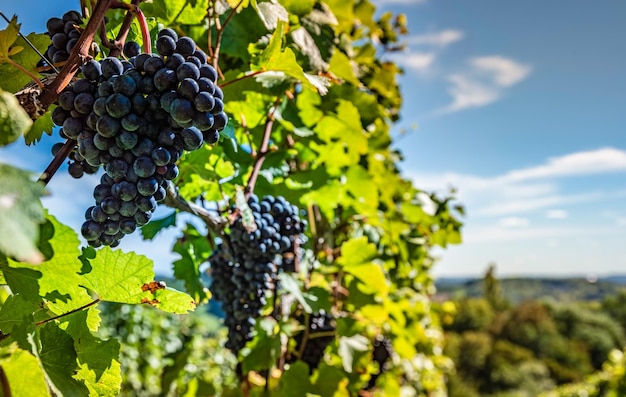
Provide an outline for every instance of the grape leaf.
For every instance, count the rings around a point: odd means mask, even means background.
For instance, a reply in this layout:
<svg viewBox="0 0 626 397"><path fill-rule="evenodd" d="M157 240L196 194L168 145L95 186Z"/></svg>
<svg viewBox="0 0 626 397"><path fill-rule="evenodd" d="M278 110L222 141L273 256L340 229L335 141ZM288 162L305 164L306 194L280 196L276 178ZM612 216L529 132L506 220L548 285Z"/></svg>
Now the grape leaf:
<svg viewBox="0 0 626 397"><path fill-rule="evenodd" d="M10 268L3 269L9 285L14 293L19 292L31 300L38 301L43 297L47 302L47 308L55 314L62 314L78 308L93 301L92 297L80 286L83 281L80 274L83 264L79 259L80 254L78 237L72 229L60 223L52 216L47 215L54 229L53 236L49 241L50 248L54 254L51 258L38 265L9 260Z"/></svg>
<svg viewBox="0 0 626 397"><path fill-rule="evenodd" d="M281 395L285 397L297 397L309 395L313 390L309 375L309 369L307 364L302 361L298 361L289 365L289 368L285 371L280 380L282 394Z"/></svg>
<svg viewBox="0 0 626 397"><path fill-rule="evenodd" d="M33 122L24 109L20 106L19 102L15 96L8 92L0 90L0 146L5 146L17 140L22 135L26 133L31 127Z"/></svg>
<svg viewBox="0 0 626 397"><path fill-rule="evenodd" d="M359 80L356 77L351 63L349 58L342 52L338 50L335 50L331 58L330 63L330 67L329 71L336 75L338 77L354 85L359 86L360 84Z"/></svg>
<svg viewBox="0 0 626 397"><path fill-rule="evenodd" d="M142 237L146 240L151 240L162 230L172 226L176 226L176 211L175 211L161 219L156 220L152 220L146 225L142 226L141 231Z"/></svg>
<svg viewBox="0 0 626 397"><path fill-rule="evenodd" d="M286 8L289 13L301 16L305 15L311 12L316 2L315 0L279 0L279 2Z"/></svg>
<svg viewBox="0 0 626 397"><path fill-rule="evenodd" d="M207 300L209 296L209 292L202 282L199 266L205 259L207 254L212 250L205 236L201 235L192 225L188 224L184 232L184 238L179 239L175 244L173 250L182 257L174 262L173 265L174 276L178 279L184 281L187 292L193 297L196 302L203 302Z"/></svg>
<svg viewBox="0 0 626 397"><path fill-rule="evenodd" d="M26 145L30 145L39 141L44 133L50 136L52 135L54 124L51 117L52 111L56 106L52 105L47 112L38 118L34 122L30 128L26 133L24 137Z"/></svg>
<svg viewBox="0 0 626 397"><path fill-rule="evenodd" d="M27 336L35 331L34 320L33 314L38 308L37 303L26 300L19 294L9 296L0 309L0 331L5 335L10 334L13 340L15 340L22 349L29 351L31 350L31 346Z"/></svg>
<svg viewBox="0 0 626 397"><path fill-rule="evenodd" d="M257 4L257 10L259 17L265 26L268 30L272 30L276 28L279 21L288 22L289 15L286 9L282 5L278 3L266 2L262 2Z"/></svg>
<svg viewBox="0 0 626 397"><path fill-rule="evenodd" d="M51 384L59 395L76 396L88 395L88 390L85 385L72 377L78 368L77 357L73 339L68 334L53 323L48 323L40 328L39 334L41 346L39 353L39 358L44 369Z"/></svg>
<svg viewBox="0 0 626 397"><path fill-rule="evenodd" d="M114 339L102 340L94 336L90 326L92 314L96 309L92 307L87 310L84 310L63 318L67 325L66 332L73 338L80 370L79 368L75 378L83 381L89 390L91 395L104 396L114 396L118 394L122 380L120 364L117 360L120 347L119 343Z"/></svg>
<svg viewBox="0 0 626 397"><path fill-rule="evenodd" d="M43 257L36 247L36 243L38 240L39 226L44 220L44 211L40 199L44 190L43 185L32 181L30 173L4 164L0 164L0 236L4 236L0 240L0 252L17 259L37 263L42 261Z"/></svg>
<svg viewBox="0 0 626 397"><path fill-rule="evenodd" d="M169 25L177 24L190 25L200 24L205 21L207 6L208 8L208 0L198 0L194 1L184 0L154 0L152 12L153 16L160 17Z"/></svg>
<svg viewBox="0 0 626 397"><path fill-rule="evenodd" d="M8 346L0 348L0 364L8 382L8 389L10 389L12 395L17 396L45 397L49 396L48 387L46 383L43 371L36 357L24 350L18 348L16 343Z"/></svg>
<svg viewBox="0 0 626 397"><path fill-rule="evenodd" d="M353 372L355 363L366 354L369 354L369 341L364 335L356 334L349 337L347 336L340 336L339 342L338 353L342 360L342 364L345 371L349 373Z"/></svg>
<svg viewBox="0 0 626 397"><path fill-rule="evenodd" d="M13 93L21 90L27 84L32 81L31 77L8 63L2 63L0 60L0 73L3 77L0 81L0 87L5 90ZM24 49L11 55L11 60L38 77L39 73L36 71L37 65L41 58L26 42L22 37L18 37L13 44L13 48L20 47ZM43 34L31 33L25 37L42 53L45 53L51 42L50 36Z"/></svg>
<svg viewBox="0 0 626 397"><path fill-rule="evenodd" d="M177 291L166 289L160 284L154 281L153 261L146 257L133 252L125 253L120 250L112 250L108 247L99 250L95 258L87 260L92 267L82 276L82 286L95 292L101 300L106 301L133 304L148 303L156 306L163 310L181 313L193 310L196 304L190 296ZM166 301L172 299L171 303Z"/></svg>
<svg viewBox="0 0 626 397"><path fill-rule="evenodd" d="M270 40L269 44L261 54L255 58L252 66L252 70L283 72L287 75L300 81L305 86L314 90L317 90L316 86L306 77L302 68L298 63L295 55L292 49L286 47L284 51L281 50L284 33L284 23L279 21L275 31Z"/></svg>
<svg viewBox="0 0 626 397"><path fill-rule="evenodd" d="M242 362L242 368L244 373L251 371L269 369L280 355L281 347L280 334L276 332L277 321L270 317L266 317L258 319L255 328L256 334L252 340L245 346L249 350Z"/></svg>

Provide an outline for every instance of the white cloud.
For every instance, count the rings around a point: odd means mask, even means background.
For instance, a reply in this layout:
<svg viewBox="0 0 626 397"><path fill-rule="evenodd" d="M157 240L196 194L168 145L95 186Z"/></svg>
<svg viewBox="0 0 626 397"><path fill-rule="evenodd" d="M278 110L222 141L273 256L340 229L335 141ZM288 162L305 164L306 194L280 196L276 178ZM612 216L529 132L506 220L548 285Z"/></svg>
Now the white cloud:
<svg viewBox="0 0 626 397"><path fill-rule="evenodd" d="M514 216L539 210L549 210L545 216L551 219L562 219L570 214L563 209L553 210L564 205L593 202L624 197L624 192L620 190L612 191L600 191L562 192L559 182L560 178L617 172L626 172L626 151L614 148L604 148L595 150L583 151L551 158L542 164L512 171L490 177L454 173L432 174L415 174L411 177L421 189L443 192L452 185L457 191L456 197L467 206L469 215L473 217Z"/></svg>
<svg viewBox="0 0 626 397"><path fill-rule="evenodd" d="M515 242L523 240L545 240L568 236L591 236L611 234L615 232L609 228L578 228L556 227L528 227L506 228L499 226L484 226L486 227L468 228L463 232L464 243L469 244L504 242L508 241Z"/></svg>
<svg viewBox="0 0 626 397"><path fill-rule="evenodd" d="M513 181L521 181L533 179L577 175L622 171L626 171L626 151L608 147L595 150L585 151L557 157L550 158L547 163L540 166L517 170L510 172L504 176L505 179Z"/></svg>
<svg viewBox="0 0 626 397"><path fill-rule="evenodd" d="M561 209L552 209L546 211L545 215L547 219L556 219L560 220L561 219L565 219L569 217L569 212Z"/></svg>
<svg viewBox="0 0 626 397"><path fill-rule="evenodd" d="M401 54L396 54L392 57L396 63L408 69L411 69L420 72L426 72L431 66L435 60L435 53L403 53Z"/></svg>
<svg viewBox="0 0 626 397"><path fill-rule="evenodd" d="M464 36L464 32L459 30L451 29L447 29L437 32L429 33L417 35L410 36L406 39L407 45L428 45L442 48L447 46L458 41L462 40Z"/></svg>
<svg viewBox="0 0 626 397"><path fill-rule="evenodd" d="M513 217L502 218L499 222L499 225L505 228L520 228L527 227L530 225L530 221L528 218L518 217L513 216Z"/></svg>
<svg viewBox="0 0 626 397"><path fill-rule="evenodd" d="M470 63L476 70L485 72L492 77L494 82L499 86L506 87L513 85L525 79L532 69L529 66L523 65L509 59L499 56L488 56L486 57L480 57L472 59Z"/></svg>
<svg viewBox="0 0 626 397"><path fill-rule="evenodd" d="M501 56L488 56L470 59L468 69L460 73L451 74L448 78L450 84L448 90L452 98L452 103L434 112L437 115L450 113L470 108L482 107L495 102L501 98L505 89L522 81L531 73L531 67Z"/></svg>

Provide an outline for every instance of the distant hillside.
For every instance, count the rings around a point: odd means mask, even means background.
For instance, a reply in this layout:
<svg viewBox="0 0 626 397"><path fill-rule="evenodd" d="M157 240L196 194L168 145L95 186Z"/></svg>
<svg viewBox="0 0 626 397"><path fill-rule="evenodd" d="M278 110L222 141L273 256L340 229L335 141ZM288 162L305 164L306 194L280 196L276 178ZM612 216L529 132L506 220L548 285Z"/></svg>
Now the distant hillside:
<svg viewBox="0 0 626 397"><path fill-rule="evenodd" d="M614 295L621 291L626 290L626 276L619 275L600 278L592 283L583 277L575 278L504 278L500 279L502 291L507 300L515 304L527 300L533 300L545 298L551 298L561 301L591 301L600 300L609 295ZM483 291L482 279L460 278L441 278L436 281L437 291L436 300L483 296Z"/></svg>

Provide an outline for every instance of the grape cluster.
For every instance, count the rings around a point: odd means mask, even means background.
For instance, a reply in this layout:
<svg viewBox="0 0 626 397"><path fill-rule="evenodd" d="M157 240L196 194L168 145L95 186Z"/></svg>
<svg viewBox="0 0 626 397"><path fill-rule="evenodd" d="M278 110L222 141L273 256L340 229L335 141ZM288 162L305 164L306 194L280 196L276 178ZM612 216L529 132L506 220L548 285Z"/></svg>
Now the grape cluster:
<svg viewBox="0 0 626 397"><path fill-rule="evenodd" d="M377 335L373 342L373 346L372 359L379 364L379 368L378 372L372 374L368 383L367 389L371 389L375 386L377 378L381 375L385 373L386 369L386 365L385 365L392 355L393 351L392 343L390 339L381 335Z"/></svg>
<svg viewBox="0 0 626 397"><path fill-rule="evenodd" d="M261 311L266 303L265 293L277 284L278 265L281 261L280 255L289 250L298 234L304 231L305 223L299 219L298 208L290 204L282 197L265 196L262 200L252 194L247 201L254 221L249 224L239 215L231 226L229 250L222 244L214 252L209 260L211 265L213 282L211 286L211 290L215 298L222 303L222 307L225 313L225 324L229 330L229 339L226 346L233 351L239 351L250 338L256 319L261 315Z"/></svg>
<svg viewBox="0 0 626 397"><path fill-rule="evenodd" d="M305 332L298 333L294 338L296 342L296 351L301 351L303 342L305 344L300 359L308 364L310 372L318 367L324 355L324 350L335 338L334 334L336 327L333 316L325 311L321 311L310 315L308 324L303 325L308 328L306 341L304 341L304 336ZM299 320L302 324L305 321L302 315Z"/></svg>
<svg viewBox="0 0 626 397"><path fill-rule="evenodd" d="M124 54L132 57L126 62L110 56L100 61L90 60L81 67L83 77L66 88L59 97L57 106L52 114L53 122L61 127L60 136L77 141L69 171L72 176L78 177L102 165L106 173L94 191L95 205L85 216L86 220L81 229L82 234L92 246L117 245L122 237L148 222L158 202L164 199L169 182L178 176L177 162L185 150L190 151L198 149L205 143L214 144L219 140L219 133L229 121L223 110L223 93L216 84L217 74L214 68L206 63L206 55L195 48L195 43L187 37L178 39L173 29L160 30L157 45L163 56L140 53L139 45L130 41L124 45ZM163 40L168 44L174 43L174 49L163 45Z"/></svg>
<svg viewBox="0 0 626 397"><path fill-rule="evenodd" d="M82 24L80 12L74 11L68 11L60 18L53 17L48 20L46 24L47 29L47 33L51 38L52 43L48 48L46 54L46 58L56 64L57 63L67 61L72 50L81 34L81 32L78 27Z"/></svg>

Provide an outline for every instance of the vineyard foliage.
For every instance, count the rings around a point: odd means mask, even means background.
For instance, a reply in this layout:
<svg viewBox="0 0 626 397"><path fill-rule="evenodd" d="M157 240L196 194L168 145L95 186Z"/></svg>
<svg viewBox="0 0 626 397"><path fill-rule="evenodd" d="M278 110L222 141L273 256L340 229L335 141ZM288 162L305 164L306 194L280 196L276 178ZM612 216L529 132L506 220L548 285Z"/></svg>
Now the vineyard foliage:
<svg viewBox="0 0 626 397"><path fill-rule="evenodd" d="M60 223L39 201L55 171L47 171L40 179L10 164L0 165L0 280L6 287L0 312L0 384L3 394L39 396L162 395L283 395L346 396L367 393L374 395L442 395L451 361L443 355L443 338L438 315L431 310L433 247L460 243L460 208L450 198L422 192L400 174L401 153L393 148L392 127L399 118L402 98L397 78L402 69L386 58L400 47L407 23L404 15L378 14L370 0L240 0L156 0L138 4L99 0L85 8L80 38L56 78L41 67L40 57L19 35L19 15L0 34L0 145L36 145L39 140L61 140L51 118L58 97L81 61L121 55L123 40L155 45L159 30L170 27L178 35L192 38L218 72L228 124L220 133L219 142L185 154L177 161L178 172L161 205L172 207L171 216L149 222L140 232L149 241L164 228L179 225L180 233L171 250L180 256L171 266L178 290L156 280L153 259L112 247L88 247L80 232ZM279 197L296 206L307 227L288 254L276 258L277 274L269 282L260 316L253 321L251 340L237 352L225 348L225 331L202 313L217 305L211 298L209 257L227 242L239 216L246 227L251 195ZM316 338L328 340L315 366L303 362L306 344L314 345ZM311 333L306 325L323 312L332 324L323 335ZM51 42L47 34L22 32L44 54ZM92 39L99 45L100 53L87 52ZM374 348L392 342L383 356ZM80 218L86 209L74 208ZM237 303L225 301L223 310ZM285 271L287 261L294 269Z"/></svg>

